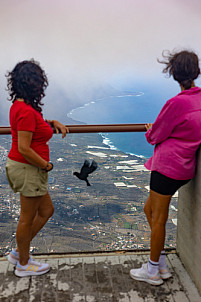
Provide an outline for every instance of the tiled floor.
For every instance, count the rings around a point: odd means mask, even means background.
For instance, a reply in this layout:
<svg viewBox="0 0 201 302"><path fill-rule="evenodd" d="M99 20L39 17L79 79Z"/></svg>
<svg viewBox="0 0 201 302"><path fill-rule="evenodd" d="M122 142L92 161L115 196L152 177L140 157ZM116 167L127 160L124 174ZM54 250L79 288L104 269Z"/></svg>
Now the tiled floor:
<svg viewBox="0 0 201 302"><path fill-rule="evenodd" d="M160 286L152 286L146 283L133 280L129 275L129 270L134 267L140 267L142 263L147 261L149 254L137 252L135 253L129 253L70 255L45 255L35 258L41 258L41 261L47 261L51 266L51 271L46 275L34 277L18 278L13 274L13 266L7 262L6 258L0 258L0 301L19 302L37 302L42 301L47 302L51 301L80 302L100 302L104 301L109 302L144 302L153 302L157 301L166 302L201 302L201 297L184 268L177 255L173 252L167 254L167 261L173 277Z"/></svg>

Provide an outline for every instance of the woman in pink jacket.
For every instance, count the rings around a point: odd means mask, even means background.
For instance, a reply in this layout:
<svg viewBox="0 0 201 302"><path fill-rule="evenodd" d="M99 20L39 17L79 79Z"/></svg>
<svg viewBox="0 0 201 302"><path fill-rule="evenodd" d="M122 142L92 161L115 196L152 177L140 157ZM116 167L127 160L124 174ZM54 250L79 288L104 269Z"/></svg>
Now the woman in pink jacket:
<svg viewBox="0 0 201 302"><path fill-rule="evenodd" d="M165 226L168 218L169 206L172 196L179 188L187 183L195 176L196 162L196 153L201 143L201 88L195 86L194 80L200 75L199 60L197 56L194 52L186 51L182 51L177 53L168 53L160 63L164 63L166 66L163 71L173 77L180 84L181 92L166 102L154 123L146 125L146 138L149 144L155 145L154 154L144 165L151 171L150 188L150 192L144 208L145 213L151 229L151 239L150 258L148 264L143 264L141 268L131 270L130 275L134 280L144 281L153 285L158 285L162 284L164 279L170 278L171 274L165 262L165 254L164 250L165 236Z"/></svg>

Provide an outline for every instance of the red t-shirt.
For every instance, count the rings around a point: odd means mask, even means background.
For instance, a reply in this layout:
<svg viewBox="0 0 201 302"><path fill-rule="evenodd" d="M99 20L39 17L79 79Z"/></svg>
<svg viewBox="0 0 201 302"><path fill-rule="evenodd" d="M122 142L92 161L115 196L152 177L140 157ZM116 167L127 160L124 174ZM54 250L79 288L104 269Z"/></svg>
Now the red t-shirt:
<svg viewBox="0 0 201 302"><path fill-rule="evenodd" d="M10 109L10 120L12 140L12 146L8 156L10 159L19 162L26 163L30 164L21 154L18 150L18 131L29 131L33 133L32 140L30 147L40 156L47 161L49 161L49 151L48 140L53 136L53 131L48 123L44 121L43 116L30 105L26 104L24 101L20 101L16 100L13 104Z"/></svg>

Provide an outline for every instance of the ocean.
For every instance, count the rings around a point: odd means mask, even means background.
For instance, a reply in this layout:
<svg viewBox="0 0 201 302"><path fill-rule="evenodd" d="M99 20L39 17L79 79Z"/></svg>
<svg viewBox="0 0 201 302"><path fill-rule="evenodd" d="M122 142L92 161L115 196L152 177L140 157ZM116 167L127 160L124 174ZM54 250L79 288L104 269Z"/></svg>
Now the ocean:
<svg viewBox="0 0 201 302"><path fill-rule="evenodd" d="M105 97L101 99L95 100L85 104L85 105L72 110L68 115L70 117L75 120L83 122L87 124L103 124L146 123L153 123L160 110L161 104L158 103L154 96L154 106L150 96L148 98L145 93L140 92L138 93L126 94L122 95ZM145 136L145 132L141 132L139 133L102 133L103 143L107 145L112 149L119 150L123 152L147 158L152 156L154 147L147 143Z"/></svg>

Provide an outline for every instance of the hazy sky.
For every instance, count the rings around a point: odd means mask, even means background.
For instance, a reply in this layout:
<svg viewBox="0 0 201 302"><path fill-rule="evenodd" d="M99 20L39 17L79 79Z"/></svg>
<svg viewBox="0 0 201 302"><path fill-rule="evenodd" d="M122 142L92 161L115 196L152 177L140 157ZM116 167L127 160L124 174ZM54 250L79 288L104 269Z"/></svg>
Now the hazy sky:
<svg viewBox="0 0 201 302"><path fill-rule="evenodd" d="M50 84L49 91L54 92L56 97L58 90L62 93L63 97L75 98L75 104L82 99L82 94L90 95L91 88L108 83L119 89L132 89L137 92L148 84L158 88L158 83L166 81L161 73L162 66L155 61L161 54L164 49L183 48L194 49L201 58L201 40L200 36L201 24L201 0L195 0L74 0L0 0L0 39L1 43L0 52L0 102L2 110L6 114L10 104L6 100L7 93L5 91L6 83L5 74L7 70L11 70L19 60L35 58L47 72ZM58 96L58 106L60 101Z"/></svg>

